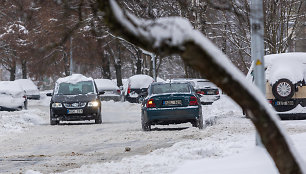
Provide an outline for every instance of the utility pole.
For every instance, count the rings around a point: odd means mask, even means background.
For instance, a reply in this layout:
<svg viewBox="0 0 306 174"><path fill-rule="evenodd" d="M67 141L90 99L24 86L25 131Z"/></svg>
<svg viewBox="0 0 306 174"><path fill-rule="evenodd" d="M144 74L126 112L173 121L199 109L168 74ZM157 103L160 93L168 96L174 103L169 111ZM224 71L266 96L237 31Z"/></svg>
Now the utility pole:
<svg viewBox="0 0 306 174"><path fill-rule="evenodd" d="M151 57L153 64L153 78L155 82L157 82L156 71L156 55L152 53L151 56Z"/></svg>
<svg viewBox="0 0 306 174"><path fill-rule="evenodd" d="M73 73L73 50L72 43L73 39L74 38L70 37L70 75L74 74Z"/></svg>
<svg viewBox="0 0 306 174"><path fill-rule="evenodd" d="M251 52L252 62L255 63L254 74L255 84L262 92L265 96L265 82L264 61L264 25L263 4L263 0L251 0L251 4L250 9L251 13L250 17L251 27ZM256 132L256 145L259 146L263 146L260 138L258 132Z"/></svg>

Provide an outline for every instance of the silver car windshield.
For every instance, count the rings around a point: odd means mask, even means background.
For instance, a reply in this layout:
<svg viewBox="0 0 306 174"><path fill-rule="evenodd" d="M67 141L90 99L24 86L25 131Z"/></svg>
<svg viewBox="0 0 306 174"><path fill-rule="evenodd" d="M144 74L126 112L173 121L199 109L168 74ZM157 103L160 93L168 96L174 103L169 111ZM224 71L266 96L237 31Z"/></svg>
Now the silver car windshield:
<svg viewBox="0 0 306 174"><path fill-rule="evenodd" d="M58 85L58 89L55 94L62 95L73 95L84 94L93 93L95 92L93 83L91 82L93 81L82 81L74 84L70 83L64 83L66 82L61 83Z"/></svg>

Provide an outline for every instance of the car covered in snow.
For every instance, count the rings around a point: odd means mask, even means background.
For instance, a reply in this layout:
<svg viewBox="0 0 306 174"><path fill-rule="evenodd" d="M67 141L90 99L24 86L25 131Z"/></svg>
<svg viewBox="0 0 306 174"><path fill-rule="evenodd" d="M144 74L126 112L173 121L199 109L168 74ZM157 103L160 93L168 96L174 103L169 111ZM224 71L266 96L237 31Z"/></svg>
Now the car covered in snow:
<svg viewBox="0 0 306 174"><path fill-rule="evenodd" d="M100 95L101 102L102 101L107 101L111 100L116 101L121 101L121 91L117 85L116 86L115 82L109 79L95 79L95 82L97 86L98 92L104 92L104 94Z"/></svg>
<svg viewBox="0 0 306 174"><path fill-rule="evenodd" d="M18 79L14 81L16 81L16 82L20 84L20 85L26 93L27 98L30 99L34 99L39 100L40 98L40 93L37 86L34 83L31 79Z"/></svg>
<svg viewBox="0 0 306 174"><path fill-rule="evenodd" d="M140 75L135 75L130 77L128 80L127 89L126 87L125 96L125 100L132 103L138 103L142 97L143 99L147 94L147 90L149 86L154 80L153 78L147 75L146 75L138 74Z"/></svg>
<svg viewBox="0 0 306 174"><path fill-rule="evenodd" d="M52 93L47 93L47 96L52 96L50 103L50 124L55 125L60 123L60 121L70 121L91 120L95 120L95 124L102 124L101 107L101 102L99 98L99 94L103 94L103 92L99 93L96 86L95 81L91 78L86 77L80 74L75 74L63 78L59 78L56 82L55 87Z"/></svg>
<svg viewBox="0 0 306 174"><path fill-rule="evenodd" d="M287 53L266 55L264 58L265 64L266 91L266 97L281 118L291 119L295 119L306 118L306 59L306 53ZM249 71L249 75L253 78L253 68Z"/></svg>
<svg viewBox="0 0 306 174"><path fill-rule="evenodd" d="M25 94L25 92L19 84L15 81L0 81L0 110L3 111L15 111L25 109L27 109L27 105L28 103L27 98Z"/></svg>
<svg viewBox="0 0 306 174"><path fill-rule="evenodd" d="M142 129L145 131L151 131L151 125L160 125L177 124L190 122L194 127L203 128L203 123L202 108L200 102L200 100L193 87L189 82L155 82L150 85L148 91L148 95L142 103L141 114Z"/></svg>

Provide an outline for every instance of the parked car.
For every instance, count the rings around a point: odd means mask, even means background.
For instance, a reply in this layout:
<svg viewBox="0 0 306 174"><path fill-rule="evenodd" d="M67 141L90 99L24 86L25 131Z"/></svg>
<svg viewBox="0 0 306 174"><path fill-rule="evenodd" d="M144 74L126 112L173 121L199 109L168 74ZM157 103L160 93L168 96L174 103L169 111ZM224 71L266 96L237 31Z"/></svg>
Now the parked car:
<svg viewBox="0 0 306 174"><path fill-rule="evenodd" d="M206 79L201 79L183 78L179 78L175 79L171 79L172 82L190 82L191 84L195 89L197 94L199 94L201 104L205 105L209 105L213 103L215 101L219 99L220 99L220 95L219 88L214 84L208 80Z"/></svg>
<svg viewBox="0 0 306 174"><path fill-rule="evenodd" d="M13 81L0 81L0 110L3 111L16 111L24 109L27 109L28 102L26 97L25 92L17 82Z"/></svg>
<svg viewBox="0 0 306 174"><path fill-rule="evenodd" d="M135 75L129 78L128 81L128 86L125 92L125 100L130 102L132 103L136 103L140 102L140 100L146 96L148 87L154 80L153 78L147 75L143 75L139 74L140 75Z"/></svg>
<svg viewBox="0 0 306 174"><path fill-rule="evenodd" d="M40 93L37 86L34 83L31 79L17 79L19 80L15 80L23 89L26 93L27 99L32 99L39 100L40 98Z"/></svg>
<svg viewBox="0 0 306 174"><path fill-rule="evenodd" d="M220 95L219 88L214 84L208 80L206 79L194 79L192 80L195 84L195 87L196 93L200 95L200 98L201 104L206 105L212 104L215 101L219 99L220 99Z"/></svg>
<svg viewBox="0 0 306 174"><path fill-rule="evenodd" d="M266 97L269 102L274 108L282 119L306 119L306 82L305 84L306 76L306 53L284 53L280 54L273 54L264 56L265 66L266 90ZM248 74L247 79L254 80L253 76L254 66L251 66L250 70ZM254 65L254 63L251 64Z"/></svg>
<svg viewBox="0 0 306 174"><path fill-rule="evenodd" d="M95 82L92 78L88 78L80 74L74 74L63 78L59 78L56 82L55 87L53 93L47 93L47 96L52 96L50 103L50 124L55 125L60 123L60 121L68 121L91 120L95 120L95 124L102 124L101 107L101 102L98 95L104 92L98 92Z"/></svg>
<svg viewBox="0 0 306 174"><path fill-rule="evenodd" d="M203 123L202 110L199 98L191 84L187 82L172 82L174 83L166 82L155 82L150 85L148 91L148 95L142 103L141 114L142 129L145 131L151 131L151 125L159 125L176 124L190 122L194 127L203 128Z"/></svg>
<svg viewBox="0 0 306 174"><path fill-rule="evenodd" d="M121 91L117 85L112 80L108 79L95 79L95 82L97 86L98 92L104 92L104 94L100 95L101 102L102 101L107 101L111 100L116 101L121 101Z"/></svg>

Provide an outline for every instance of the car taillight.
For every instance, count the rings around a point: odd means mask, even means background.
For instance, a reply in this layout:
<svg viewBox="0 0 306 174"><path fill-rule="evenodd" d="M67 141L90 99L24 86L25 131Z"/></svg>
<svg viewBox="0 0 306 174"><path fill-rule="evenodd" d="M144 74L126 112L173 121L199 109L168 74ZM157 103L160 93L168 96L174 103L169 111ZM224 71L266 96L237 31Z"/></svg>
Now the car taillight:
<svg viewBox="0 0 306 174"><path fill-rule="evenodd" d="M206 93L203 91L197 91L198 94L200 94L204 95Z"/></svg>
<svg viewBox="0 0 306 174"><path fill-rule="evenodd" d="M198 105L198 102L196 97L195 96L191 96L189 101L189 105L194 106L194 105Z"/></svg>
<svg viewBox="0 0 306 174"><path fill-rule="evenodd" d="M156 107L156 104L154 103L154 99L149 99L147 102L147 108L152 108Z"/></svg>
<svg viewBox="0 0 306 174"><path fill-rule="evenodd" d="M216 95L219 95L219 90L217 90L216 93Z"/></svg>
<svg viewBox="0 0 306 174"><path fill-rule="evenodd" d="M131 90L130 86L128 86L128 88L127 93L130 94Z"/></svg>
<svg viewBox="0 0 306 174"><path fill-rule="evenodd" d="M272 104L272 100L268 100L269 103Z"/></svg>
<svg viewBox="0 0 306 174"><path fill-rule="evenodd" d="M26 98L26 96L23 96L23 98Z"/></svg>
<svg viewBox="0 0 306 174"><path fill-rule="evenodd" d="M117 90L117 93L120 94L122 92L119 90Z"/></svg>

